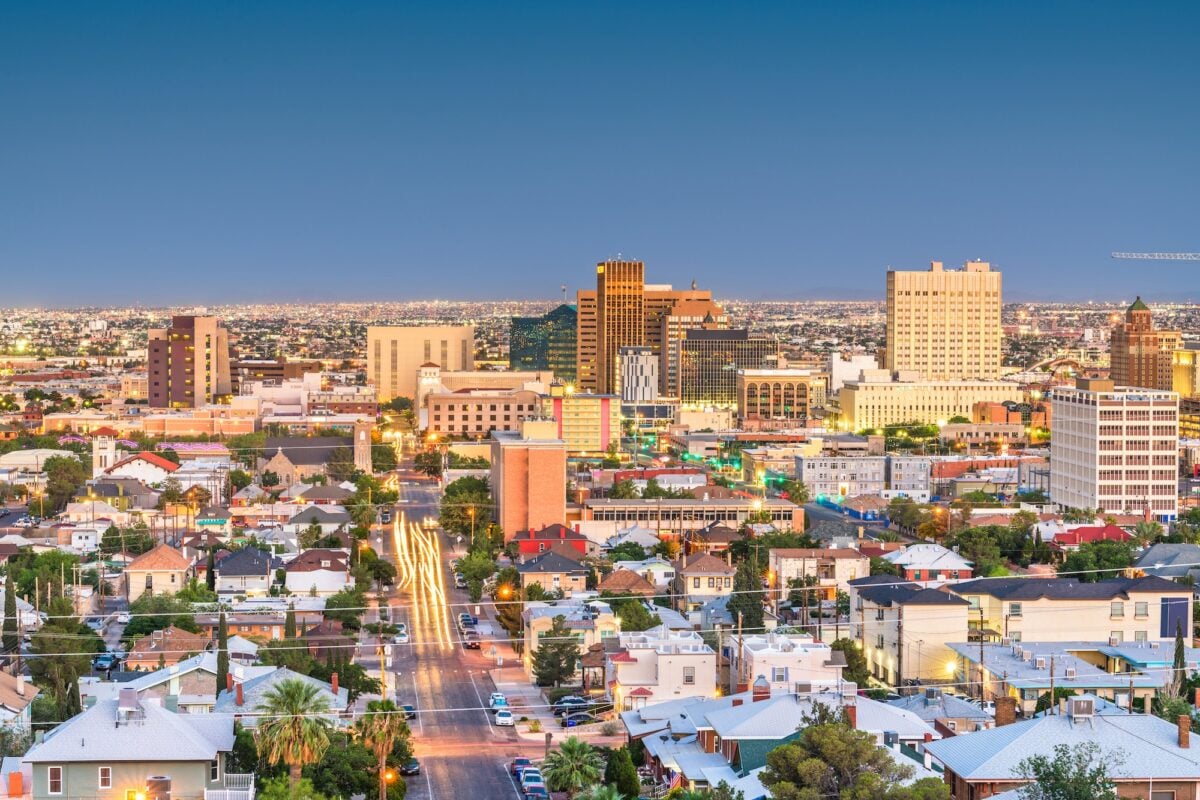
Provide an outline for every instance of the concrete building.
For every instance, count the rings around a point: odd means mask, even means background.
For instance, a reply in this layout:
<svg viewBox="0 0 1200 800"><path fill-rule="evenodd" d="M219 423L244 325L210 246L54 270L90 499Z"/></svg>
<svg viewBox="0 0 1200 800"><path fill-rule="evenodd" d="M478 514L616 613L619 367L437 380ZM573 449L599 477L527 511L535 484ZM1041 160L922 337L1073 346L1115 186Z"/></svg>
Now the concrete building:
<svg viewBox="0 0 1200 800"><path fill-rule="evenodd" d="M729 596L733 590L733 580L736 570L728 560L709 555L689 557L685 552L675 564L675 581L673 587L674 598L679 611L686 614L695 611L707 603L715 599Z"/></svg>
<svg viewBox="0 0 1200 800"><path fill-rule="evenodd" d="M563 622L576 638L582 654L595 644L603 644L604 640L618 636L620 632L620 621L606 602L595 599L568 598L554 603L535 601L525 603L522 613L524 644L522 655L523 664L528 673L532 673L533 660L541 641L551 629L556 618L562 617Z"/></svg>
<svg viewBox="0 0 1200 800"><path fill-rule="evenodd" d="M828 392L832 395L836 394L847 381L858 380L863 370L873 370L879 368L877 355L855 354L844 357L839 354L835 353L830 355L826 371L829 376Z"/></svg>
<svg viewBox="0 0 1200 800"><path fill-rule="evenodd" d="M828 375L808 369L778 368L744 368L737 370L735 381L738 417L743 420L781 420L802 424L813 417L813 409L824 408L827 402Z"/></svg>
<svg viewBox="0 0 1200 800"><path fill-rule="evenodd" d="M1063 508L1100 509L1105 513L1147 513L1160 520L1171 520L1177 516L1178 478L1179 398L1174 392L1113 386L1113 381L1079 379L1075 388L1056 388L1053 395L1054 435L1051 442L1050 493L1052 502Z"/></svg>
<svg viewBox="0 0 1200 800"><path fill-rule="evenodd" d="M679 399L684 406L701 407L735 408L738 402L737 381L738 370L772 368L779 362L779 343L772 337L751 336L747 329L728 329L722 330L696 329L685 331L683 339L678 342L678 377Z"/></svg>
<svg viewBox="0 0 1200 800"><path fill-rule="evenodd" d="M932 458L925 456L904 456L893 454L887 457L887 485L888 491L912 496L930 492L932 479Z"/></svg>
<svg viewBox="0 0 1200 800"><path fill-rule="evenodd" d="M854 637L858 639L872 675L889 686L898 686L910 681L943 682L957 664L956 655L948 644L968 641L968 602L957 595L911 583L897 583L895 576L871 576L851 582L851 628Z"/></svg>
<svg viewBox="0 0 1200 800"><path fill-rule="evenodd" d="M367 378L377 388L379 403L385 403L395 396L416 398L418 369L425 363L434 363L443 370L474 370L474 326L369 326L367 330Z"/></svg>
<svg viewBox="0 0 1200 800"><path fill-rule="evenodd" d="M1173 387L1173 352L1182 346L1182 334L1178 331L1159 330L1154 327L1150 308L1138 297L1126 311L1124 320L1112 329L1110 341L1110 378L1115 385L1170 391Z"/></svg>
<svg viewBox="0 0 1200 800"><path fill-rule="evenodd" d="M837 456L796 457L796 479L805 485L811 498L842 499L867 494L881 494L886 488L887 456L865 456L859 457Z"/></svg>
<svg viewBox="0 0 1200 800"><path fill-rule="evenodd" d="M463 389L450 393L430 393L424 397L425 432L440 437L486 438L493 431L517 431L524 421L540 418L541 397L536 391L524 390Z"/></svg>
<svg viewBox="0 0 1200 800"><path fill-rule="evenodd" d="M566 383L576 382L577 334L577 311L574 305L562 304L544 315L537 317L513 317L511 323L509 353L509 363L512 370L550 370L557 379Z"/></svg>
<svg viewBox="0 0 1200 800"><path fill-rule="evenodd" d="M668 700L690 697L712 697L717 689L717 655L697 631L673 632L663 625L643 632L620 633L616 648L605 653L605 684L615 709L628 710Z"/></svg>
<svg viewBox="0 0 1200 800"><path fill-rule="evenodd" d="M857 550L850 548L772 548L768 554L769 597L776 609L789 598L788 588L793 580L815 579L816 583L812 588L818 591L821 600L835 600L838 591L849 592L849 582L870 575L870 559Z"/></svg>
<svg viewBox="0 0 1200 800"><path fill-rule="evenodd" d="M609 394L603 395L572 391L560 384L550 386L549 395L542 398L542 408L545 415L553 418L557 425L557 437L565 442L569 453L576 454L589 453L597 455L603 454L611 445L619 446L622 429L621 400L619 396Z"/></svg>
<svg viewBox="0 0 1200 800"><path fill-rule="evenodd" d="M622 347L618 352L619 370L619 380L618 387L622 403L629 404L651 404L657 401L660 383L659 374L660 358L647 346Z"/></svg>
<svg viewBox="0 0 1200 800"><path fill-rule="evenodd" d="M148 330L148 405L153 408L194 408L213 403L232 394L231 361L231 340L227 330L216 317L173 315L170 327Z"/></svg>
<svg viewBox="0 0 1200 800"><path fill-rule="evenodd" d="M880 429L886 426L912 422L943 424L957 415L970 419L976 402L1024 402L1025 396L1019 385L1011 382L964 380L916 380L912 372L895 376L883 370L864 371L861 379L846 382L838 394L841 423L850 430Z"/></svg>
<svg viewBox="0 0 1200 800"><path fill-rule="evenodd" d="M1175 349L1171 354L1172 381L1169 388L1176 392L1183 398L1188 398L1200 396L1200 349L1184 348L1186 349Z"/></svg>
<svg viewBox="0 0 1200 800"><path fill-rule="evenodd" d="M679 345L688 330L720 330L729 328L729 318L722 307L709 299L678 300L661 318L661 334L660 373L662 394L671 397L679 398Z"/></svg>
<svg viewBox="0 0 1200 800"><path fill-rule="evenodd" d="M496 519L509 539L518 532L563 523L566 515L566 466L567 444L558 436L558 427L554 422L528 420L522 423L519 431L495 431L492 435L491 448L490 484L496 503Z"/></svg>
<svg viewBox="0 0 1200 800"><path fill-rule="evenodd" d="M657 531L660 535L678 537L686 531L698 530L717 521L738 528L754 515L765 513L770 519L770 523L781 530L804 530L804 507L778 498L768 498L764 500L733 497L722 499L710 497L675 499L632 499L592 498L585 501L582 511L582 521L606 522L612 525L612 533L635 524Z"/></svg>
<svg viewBox="0 0 1200 800"><path fill-rule="evenodd" d="M845 659L842 653L835 653L828 644L816 641L809 634L785 634L773 633L736 636L730 638L729 693L735 693L748 690L755 679L761 676L770 686L772 695L784 695L797 690L797 684L805 685L807 691L840 690Z"/></svg>
<svg viewBox="0 0 1200 800"><path fill-rule="evenodd" d="M131 603L135 601L143 595L173 595L182 589L192 563L178 551L166 544L161 544L151 550L138 556L129 563L124 571L126 600Z"/></svg>
<svg viewBox="0 0 1200 800"><path fill-rule="evenodd" d="M887 275L887 309L886 342L881 366L888 371L914 371L929 381L958 381L966 379L995 379L1000 376L1001 356L1001 274L983 261L968 261L960 271L944 270L942 262L934 261L928 271L889 271Z"/></svg>

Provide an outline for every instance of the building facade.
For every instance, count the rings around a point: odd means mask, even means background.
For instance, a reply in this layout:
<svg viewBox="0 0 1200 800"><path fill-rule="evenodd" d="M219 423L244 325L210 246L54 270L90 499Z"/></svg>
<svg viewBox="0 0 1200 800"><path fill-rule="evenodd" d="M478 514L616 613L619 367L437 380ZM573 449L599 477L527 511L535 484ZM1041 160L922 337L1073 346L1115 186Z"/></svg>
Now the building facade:
<svg viewBox="0 0 1200 800"><path fill-rule="evenodd" d="M557 422L557 437L565 441L569 452L602 454L612 445L619 446L621 434L621 404L619 396L574 392L561 385L553 385L550 390L550 394L542 399L543 412Z"/></svg>
<svg viewBox="0 0 1200 800"><path fill-rule="evenodd" d="M1179 331L1158 330L1154 327L1151 309L1138 297L1126 311L1124 321L1112 328L1110 345L1110 379L1118 386L1125 386L1164 390L1171 390L1173 386L1173 351L1182 346L1182 337Z"/></svg>
<svg viewBox="0 0 1200 800"><path fill-rule="evenodd" d="M538 418L541 406L540 395L533 391L482 390L462 390L450 393L432 393L425 396L426 432L440 436L453 436L478 439L488 437L492 431L517 431L524 421Z"/></svg>
<svg viewBox="0 0 1200 800"><path fill-rule="evenodd" d="M695 329L686 331L682 340L677 343L679 350L679 397L682 404L699 407L711 406L729 408L736 407L738 402L737 383L738 370L770 368L777 362L779 354L778 341L769 337L752 337L747 329L728 329L724 330Z"/></svg>
<svg viewBox="0 0 1200 800"><path fill-rule="evenodd" d="M875 371L863 374L863 379L847 382L839 392L840 422L850 430L876 429L915 421L927 424L944 423L956 416L970 418L976 402L1024 402L1024 393L1018 384L1000 381L944 380L929 381L895 380L887 372Z"/></svg>
<svg viewBox="0 0 1200 800"><path fill-rule="evenodd" d="M497 431L492 434L491 449L490 484L496 503L496 519L509 539L518 532L564 523L566 511L566 443L558 437L556 423L544 421L525 421L518 431Z"/></svg>
<svg viewBox="0 0 1200 800"><path fill-rule="evenodd" d="M511 323L509 364L513 370L551 370L556 378L566 383L573 383L577 380L576 368L577 348L576 335L578 316L576 305L563 304L539 317L513 317Z"/></svg>
<svg viewBox="0 0 1200 800"><path fill-rule="evenodd" d="M887 456L865 456L857 457L835 456L796 457L796 479L804 484L811 498L841 499L863 495L878 495L886 489Z"/></svg>
<svg viewBox="0 0 1200 800"><path fill-rule="evenodd" d="M886 340L882 368L892 371L915 371L928 381L999 378L1001 362L1001 274L983 261L968 261L961 270L944 270L942 262L933 262L929 271L889 271L887 275L887 309Z"/></svg>
<svg viewBox="0 0 1200 800"><path fill-rule="evenodd" d="M418 370L423 364L434 363L444 370L474 370L474 326L369 326L367 330L367 378L377 388L379 402L384 403L397 396L411 398L416 398Z"/></svg>
<svg viewBox="0 0 1200 800"><path fill-rule="evenodd" d="M826 407L828 376L811 370L783 368L779 369L755 368L737 369L736 378L737 409L740 419L784 420L802 423L813 417L813 409Z"/></svg>
<svg viewBox="0 0 1200 800"><path fill-rule="evenodd" d="M169 328L149 329L147 349L148 366L147 393L150 408L194 408L213 403L232 394L231 359L231 340L227 330L215 316L173 316Z"/></svg>
<svg viewBox="0 0 1200 800"><path fill-rule="evenodd" d="M659 377L660 358L647 346L623 347L619 353L619 393L623 404L651 404L657 401L660 382Z"/></svg>

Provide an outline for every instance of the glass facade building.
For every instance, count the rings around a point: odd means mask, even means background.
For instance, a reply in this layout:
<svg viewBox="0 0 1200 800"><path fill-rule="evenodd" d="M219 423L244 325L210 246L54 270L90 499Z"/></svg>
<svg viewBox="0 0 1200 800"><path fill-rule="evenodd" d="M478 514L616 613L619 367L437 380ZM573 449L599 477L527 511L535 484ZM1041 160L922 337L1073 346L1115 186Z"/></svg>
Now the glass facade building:
<svg viewBox="0 0 1200 800"><path fill-rule="evenodd" d="M510 367L514 370L552 370L556 378L566 383L573 383L576 379L576 335L577 311L574 305L564 304L539 317L514 317L511 322L510 341Z"/></svg>

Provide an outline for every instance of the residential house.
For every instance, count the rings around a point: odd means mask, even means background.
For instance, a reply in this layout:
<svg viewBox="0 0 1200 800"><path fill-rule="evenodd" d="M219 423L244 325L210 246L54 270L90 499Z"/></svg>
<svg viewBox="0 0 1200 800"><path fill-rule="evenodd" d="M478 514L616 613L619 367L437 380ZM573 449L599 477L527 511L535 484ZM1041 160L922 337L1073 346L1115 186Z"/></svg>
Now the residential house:
<svg viewBox="0 0 1200 800"><path fill-rule="evenodd" d="M227 765L234 743L234 721L227 716L173 713L150 699L139 698L135 690L124 687L117 698L101 701L53 729L40 744L35 744L22 759L22 776L31 778L28 793L31 800L54 800L64 798L131 798L161 787L159 776L169 776L169 795L178 798L200 798L223 789L226 800L251 800L253 796L253 775L228 773ZM13 786L10 774L10 794Z"/></svg>
<svg viewBox="0 0 1200 800"><path fill-rule="evenodd" d="M102 500L120 511L129 511L137 509L152 509L157 504L158 494L139 480L132 478L111 476L98 478L88 483L74 499L78 502L84 502L90 499Z"/></svg>
<svg viewBox="0 0 1200 800"><path fill-rule="evenodd" d="M906 710L915 714L945 737L985 730L995 726L994 718L980 707L961 698L944 692L940 687L927 687L923 691L888 701L889 705Z"/></svg>
<svg viewBox="0 0 1200 800"><path fill-rule="evenodd" d="M216 565L216 574L215 589L219 594L231 594L246 597L263 596L268 594L274 577L275 559L268 553L250 546L231 553L220 560Z"/></svg>
<svg viewBox="0 0 1200 800"><path fill-rule="evenodd" d="M628 570L644 577L649 583L653 584L660 593L668 592L675 582L675 565L669 561L657 556L638 561L618 561L613 564L614 570Z"/></svg>
<svg viewBox="0 0 1200 800"><path fill-rule="evenodd" d="M231 717L250 729L256 729L260 715L256 713L272 690L284 681L299 681L314 686L318 696L325 700L329 708L328 719L336 724L347 724L351 711L348 689L339 686L336 672L330 683L295 672L284 666L273 671L243 680L231 675L230 680L232 686L221 690L217 697L214 713Z"/></svg>
<svg viewBox="0 0 1200 800"><path fill-rule="evenodd" d="M523 664L528 673L532 673L533 658L542 639L548 635L556 617L563 617L564 623L578 641L581 654L594 644L602 644L605 639L619 636L621 624L608 604L598 600L583 601L576 598L552 603L536 601L526 603L522 613L524 631Z"/></svg>
<svg viewBox="0 0 1200 800"><path fill-rule="evenodd" d="M956 736L929 743L925 748L943 767L953 800L973 800L997 795L1024 785L1017 773L1021 763L1033 757L1053 758L1055 746L1097 745L1108 775L1114 781L1117 795L1124 798L1152 798L1156 800L1195 798L1200 796L1200 761L1190 751L1190 718L1182 717L1174 724L1148 714L1114 715L1095 713L1094 703L1088 698L1074 698L1066 704L1065 714L1045 715L1013 723L997 703L996 727L966 736Z"/></svg>
<svg viewBox="0 0 1200 800"><path fill-rule="evenodd" d="M215 705L216 691L217 653L210 650L165 668L142 674L134 672L112 673L112 679L89 676L79 677L78 686L84 708L89 708L99 702L116 698L122 688L133 688L140 698L148 698L170 710L199 714L211 713ZM248 666L232 661L229 671L240 679L245 679L278 669L273 666ZM234 652L232 642L236 637L231 636L231 660Z"/></svg>
<svg viewBox="0 0 1200 800"><path fill-rule="evenodd" d="M31 727L31 704L41 691L38 687L26 683L23 675L11 675L6 672L0 672L0 727L25 731L29 731Z"/></svg>
<svg viewBox="0 0 1200 800"><path fill-rule="evenodd" d="M1055 533L1052 539L1047 543L1051 549L1056 551L1063 557L1068 553L1077 551L1082 545L1101 541L1126 542L1133 541L1133 535L1116 525L1106 524L1105 525L1079 526Z"/></svg>
<svg viewBox="0 0 1200 800"><path fill-rule="evenodd" d="M307 487L301 492L293 495L294 499L307 505L340 505L346 502L354 495L354 491L338 485L317 485Z"/></svg>
<svg viewBox="0 0 1200 800"><path fill-rule="evenodd" d="M872 675L887 685L898 686L913 681L943 681L957 661L949 643L968 641L968 603L958 595L912 583L899 583L893 576L872 576L851 581L851 627L853 635L861 642L862 651Z"/></svg>
<svg viewBox="0 0 1200 800"><path fill-rule="evenodd" d="M1012 642L1101 641L1145 643L1159 641L1173 641L1177 631L1192 632L1192 591L1190 587L1152 576L1137 578L1115 578L1089 583L1070 578L1018 578L984 579L954 584L948 588L968 602L971 627L985 629L992 637Z"/></svg>
<svg viewBox="0 0 1200 800"><path fill-rule="evenodd" d="M93 526L102 526L105 530L111 524L120 527L127 527L133 523L133 513L120 510L101 500L89 500L81 502L72 502L67 504L60 517L63 522Z"/></svg>
<svg viewBox="0 0 1200 800"><path fill-rule="evenodd" d="M132 670L153 670L174 665L206 650L211 643L210 639L202 634L192 633L172 625L166 628L154 631L140 638L130 647L126 661L126 668Z"/></svg>
<svg viewBox="0 0 1200 800"><path fill-rule="evenodd" d="M680 611L691 612L715 598L727 597L733 592L733 580L736 570L727 560L706 554L698 557L690 557L685 553L674 565L676 575L673 590Z"/></svg>
<svg viewBox="0 0 1200 800"><path fill-rule="evenodd" d="M597 590L603 594L608 593L618 595L637 595L649 598L655 597L659 592L656 586L648 581L645 577L627 569L615 569L599 583Z"/></svg>
<svg viewBox="0 0 1200 800"><path fill-rule="evenodd" d="M689 531L684 534L685 546L690 554L707 554L720 555L727 551L732 544L746 538L736 529L715 522L695 531Z"/></svg>
<svg viewBox="0 0 1200 800"><path fill-rule="evenodd" d="M543 553L560 544L566 544L578 551L581 556L593 554L597 548L595 543L578 531L556 523L539 530L532 529L519 531L510 539L510 543L515 543L520 558L524 559Z"/></svg>
<svg viewBox="0 0 1200 800"><path fill-rule="evenodd" d="M654 530L635 525L619 530L605 541L603 549L607 551L627 543L635 544L648 551L661 541Z"/></svg>
<svg viewBox="0 0 1200 800"><path fill-rule="evenodd" d="M569 597L574 593L585 590L589 569L581 564L574 556L578 556L578 551L568 545L556 545L553 549L533 557L516 567L520 577L522 592L534 584L540 585L547 592L561 592L563 597Z"/></svg>
<svg viewBox="0 0 1200 800"><path fill-rule="evenodd" d="M1200 585L1200 545L1179 543L1156 543L1148 548L1140 555L1126 574L1130 577L1140 577L1146 575L1153 575L1161 578L1189 582L1194 586Z"/></svg>
<svg viewBox="0 0 1200 800"><path fill-rule="evenodd" d="M625 710L682 697L712 697L717 687L717 654L696 631L672 632L662 625L642 632L620 633L617 643L609 642L605 655L605 685L615 708Z"/></svg>
<svg viewBox="0 0 1200 800"><path fill-rule="evenodd" d="M159 485L179 469L179 465L155 453L143 451L125 458L110 467L103 472L104 477L129 478L134 479L148 486Z"/></svg>
<svg viewBox="0 0 1200 800"><path fill-rule="evenodd" d="M788 599L787 588L794 586L810 586L817 591L820 600L835 601L838 591L849 592L849 581L870 575L870 559L857 550L849 548L822 548L814 549L792 548L774 548L768 551L768 578L770 589L769 596L777 612L780 604Z"/></svg>
<svg viewBox="0 0 1200 800"><path fill-rule="evenodd" d="M885 554L883 558L896 566L906 580L913 581L933 582L970 579L973 575L973 564L952 551L935 543L916 543L908 546L902 550Z"/></svg>
<svg viewBox="0 0 1200 800"><path fill-rule="evenodd" d="M327 596L335 594L346 588L351 582L349 570L349 550L339 549L314 548L303 552L285 565L287 590L295 594Z"/></svg>
<svg viewBox="0 0 1200 800"><path fill-rule="evenodd" d="M334 450L340 448L352 449L353 439L349 437L318 437L292 436L288 437L267 437L263 451L265 458L259 458L257 468L260 475L269 471L279 476L280 484L284 487L303 482L315 476L325 474L326 466Z"/></svg>
<svg viewBox="0 0 1200 800"><path fill-rule="evenodd" d="M232 533L232 516L229 510L223 507L210 505L198 511L195 516L194 522L198 530L204 532L212 532L223 536L227 536Z"/></svg>
<svg viewBox="0 0 1200 800"><path fill-rule="evenodd" d="M160 544L151 550L140 555L130 562L124 571L126 598L128 602L132 603L144 594L173 594L179 591L184 585L192 563L179 551L166 544Z"/></svg>
<svg viewBox="0 0 1200 800"><path fill-rule="evenodd" d="M320 527L322 536L330 535L351 524L352 520L348 512L340 506L306 506L292 516L283 527L284 532L294 536L298 536L314 524Z"/></svg>
<svg viewBox="0 0 1200 800"><path fill-rule="evenodd" d="M286 625L286 613L278 611L237 611L225 614L229 635L236 634L255 641L274 641L283 639ZM215 641L218 635L219 623L219 614L213 613L196 614L196 622L208 638Z"/></svg>
<svg viewBox="0 0 1200 800"><path fill-rule="evenodd" d="M740 636L731 635L729 641L729 692L734 693L748 690L752 681L757 678L765 679L774 694L802 693L832 689L843 685L842 672L846 664L844 654L806 634L769 633Z"/></svg>

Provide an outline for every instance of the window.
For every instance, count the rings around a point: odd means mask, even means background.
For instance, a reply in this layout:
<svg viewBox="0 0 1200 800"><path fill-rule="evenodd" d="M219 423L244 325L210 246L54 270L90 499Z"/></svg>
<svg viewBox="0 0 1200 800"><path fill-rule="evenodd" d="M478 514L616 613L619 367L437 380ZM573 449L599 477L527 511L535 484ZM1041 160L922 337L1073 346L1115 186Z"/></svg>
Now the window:
<svg viewBox="0 0 1200 800"><path fill-rule="evenodd" d="M1022 617L1022 604L1019 602L1014 602L1009 604L1009 617Z"/></svg>
<svg viewBox="0 0 1200 800"><path fill-rule="evenodd" d="M876 637L876 648L880 648L880 649L884 647L884 638L882 634L878 634Z"/></svg>
<svg viewBox="0 0 1200 800"><path fill-rule="evenodd" d="M952 731L956 731L956 720L945 720L945 724L948 729Z"/></svg>
<svg viewBox="0 0 1200 800"><path fill-rule="evenodd" d="M695 667L683 667L683 681L684 685L695 685L696 674Z"/></svg>
<svg viewBox="0 0 1200 800"><path fill-rule="evenodd" d="M1148 632L1143 630L1141 631L1136 631L1134 635L1135 635L1135 642L1139 644L1146 644L1148 640Z"/></svg>
<svg viewBox="0 0 1200 800"><path fill-rule="evenodd" d="M693 580L693 589L699 589L701 585L701 581L699 577L695 577Z"/></svg>
<svg viewBox="0 0 1200 800"><path fill-rule="evenodd" d="M708 588L716 588L716 579L713 577L708 577Z"/></svg>
<svg viewBox="0 0 1200 800"><path fill-rule="evenodd" d="M1110 618L1124 618L1124 603L1121 601L1114 601L1110 603Z"/></svg>
<svg viewBox="0 0 1200 800"><path fill-rule="evenodd" d="M1135 602L1135 618L1144 619L1148 617L1148 602Z"/></svg>
<svg viewBox="0 0 1200 800"><path fill-rule="evenodd" d="M772 667L772 682L777 683L787 682L787 667Z"/></svg>
<svg viewBox="0 0 1200 800"><path fill-rule="evenodd" d="M219 758L210 762L209 777L210 782L217 782L220 778L220 763Z"/></svg>
<svg viewBox="0 0 1200 800"><path fill-rule="evenodd" d="M970 611L977 611L980 607L980 598L977 596L969 596L965 599L967 599Z"/></svg>
<svg viewBox="0 0 1200 800"><path fill-rule="evenodd" d="M1110 640L1120 643L1123 642L1123 631L1110 631Z"/></svg>
<svg viewBox="0 0 1200 800"><path fill-rule="evenodd" d="M100 766L98 772L98 788L103 789L108 789L112 788L112 768L108 766Z"/></svg>
<svg viewBox="0 0 1200 800"><path fill-rule="evenodd" d="M59 766L50 766L48 769L48 794L57 795L63 794L63 767Z"/></svg>
<svg viewBox="0 0 1200 800"><path fill-rule="evenodd" d="M1173 790L1157 790L1150 793L1150 800L1176 800L1176 792Z"/></svg>

